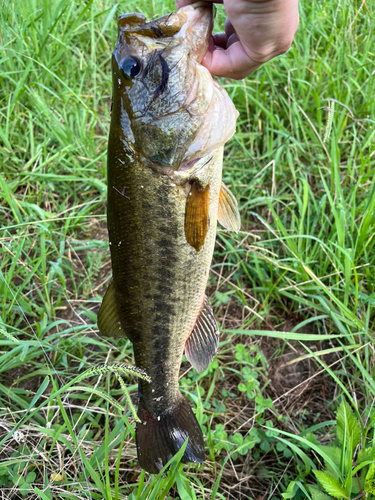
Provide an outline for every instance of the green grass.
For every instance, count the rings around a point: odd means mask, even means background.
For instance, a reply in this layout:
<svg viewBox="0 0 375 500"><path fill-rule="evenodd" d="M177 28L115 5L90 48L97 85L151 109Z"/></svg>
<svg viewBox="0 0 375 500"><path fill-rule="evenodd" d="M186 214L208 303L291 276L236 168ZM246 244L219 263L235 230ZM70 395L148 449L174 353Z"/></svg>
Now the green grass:
<svg viewBox="0 0 375 500"><path fill-rule="evenodd" d="M375 297L375 82L373 72L375 57L375 23L362 1L304 2L300 5L301 24L292 47L285 55L266 64L243 82L222 81L240 113L237 132L226 148L223 178L240 201L243 231L237 236L219 230L208 290L223 332L218 357L204 374L199 375L184 362L180 386L193 405L205 435L207 463L182 467L177 456L165 477L145 475L137 465L134 438L134 421L116 374L109 372L76 383L78 375L95 366L133 362L131 344L125 340L108 342L97 335L96 314L111 274L105 222L106 184L106 150L111 92L110 57L116 37L116 15L137 10L150 17L170 12L175 7L172 1L70 2L66 0L17 0L3 4L0 14L0 403L0 486L6 498L79 499L229 499L328 498L325 473L338 482L342 497L373 498L375 447L375 360L374 351ZM128 377L128 391L136 404L136 377ZM342 397L353 413L342 415ZM124 405L124 412L117 409L111 398ZM217 23L222 25L224 17L220 6Z"/></svg>

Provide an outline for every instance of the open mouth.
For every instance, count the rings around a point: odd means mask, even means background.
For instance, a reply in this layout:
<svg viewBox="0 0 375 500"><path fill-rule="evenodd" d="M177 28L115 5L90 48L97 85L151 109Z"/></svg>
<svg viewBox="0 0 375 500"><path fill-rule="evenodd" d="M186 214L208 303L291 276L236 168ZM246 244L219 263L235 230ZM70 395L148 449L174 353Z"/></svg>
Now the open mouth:
<svg viewBox="0 0 375 500"><path fill-rule="evenodd" d="M190 162L184 164L179 167L178 172L185 172L194 170L196 172L205 167L210 160L212 159L213 155L212 153L205 156L191 160Z"/></svg>
<svg viewBox="0 0 375 500"><path fill-rule="evenodd" d="M198 158L180 166L178 170L179 172L186 171L192 168L196 163L202 159L203 158Z"/></svg>

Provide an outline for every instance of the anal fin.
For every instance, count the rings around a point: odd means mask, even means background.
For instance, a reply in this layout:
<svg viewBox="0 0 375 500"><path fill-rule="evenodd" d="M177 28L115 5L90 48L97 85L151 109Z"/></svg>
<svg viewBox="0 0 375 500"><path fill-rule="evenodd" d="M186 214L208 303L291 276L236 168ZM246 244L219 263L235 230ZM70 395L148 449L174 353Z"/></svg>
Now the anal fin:
<svg viewBox="0 0 375 500"><path fill-rule="evenodd" d="M205 296L202 309L199 315L192 331L185 344L185 356L194 368L199 372L204 371L212 361L217 351L219 342L219 334L217 324L212 310L209 305L207 297Z"/></svg>
<svg viewBox="0 0 375 500"><path fill-rule="evenodd" d="M115 293L114 282L112 281L109 286L105 295L101 306L99 311L98 316L97 322L99 330L102 335L106 337L111 337L115 338L126 337L126 335L122 327L116 304L116 298Z"/></svg>
<svg viewBox="0 0 375 500"><path fill-rule="evenodd" d="M185 213L185 236L188 243L198 252L200 251L204 244L209 226L209 213L210 191L209 185L204 189L200 189L199 185L194 181L187 199Z"/></svg>
<svg viewBox="0 0 375 500"><path fill-rule="evenodd" d="M238 233L240 229L241 225L241 221L236 198L234 196L227 186L222 182L219 199L218 214L218 220L223 227L234 232Z"/></svg>

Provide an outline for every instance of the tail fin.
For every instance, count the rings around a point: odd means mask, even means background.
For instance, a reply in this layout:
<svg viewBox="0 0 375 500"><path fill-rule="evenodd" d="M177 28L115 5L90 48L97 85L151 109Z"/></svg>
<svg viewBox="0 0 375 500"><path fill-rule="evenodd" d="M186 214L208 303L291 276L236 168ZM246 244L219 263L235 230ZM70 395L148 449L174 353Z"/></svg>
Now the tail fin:
<svg viewBox="0 0 375 500"><path fill-rule="evenodd" d="M145 408L141 398L138 413L141 422L137 424L136 430L137 450L139 465L148 472L157 474L162 468L179 450L188 437L187 447L182 459L183 463L196 462L200 463L204 461L204 447L203 436L198 423L187 400L181 394L177 405L170 411L159 416L153 415Z"/></svg>

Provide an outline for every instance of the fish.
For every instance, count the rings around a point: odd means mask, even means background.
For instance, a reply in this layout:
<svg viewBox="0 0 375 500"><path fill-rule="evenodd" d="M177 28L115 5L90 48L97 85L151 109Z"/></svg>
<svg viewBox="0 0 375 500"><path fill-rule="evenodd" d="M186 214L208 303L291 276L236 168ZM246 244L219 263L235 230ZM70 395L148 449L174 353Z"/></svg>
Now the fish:
<svg viewBox="0 0 375 500"><path fill-rule="evenodd" d="M240 218L236 199L221 180L224 144L234 134L238 113L227 93L201 64L207 50L213 25L212 3L198 2L150 22L140 13L123 14L118 20L119 34L112 58L113 95L108 150L107 177L108 181L107 222L113 276L100 308L97 321L100 333L106 337L130 339L133 347L135 364L152 378L150 383L140 379L136 439L138 462L147 472L155 474L187 443L181 462L202 463L205 458L202 432L188 401L179 390L178 378L183 354L198 372L205 370L214 358L219 344L218 326L205 293L215 243L217 219L225 228L239 232Z"/></svg>

